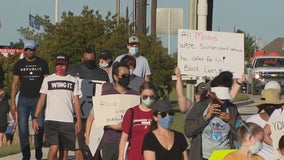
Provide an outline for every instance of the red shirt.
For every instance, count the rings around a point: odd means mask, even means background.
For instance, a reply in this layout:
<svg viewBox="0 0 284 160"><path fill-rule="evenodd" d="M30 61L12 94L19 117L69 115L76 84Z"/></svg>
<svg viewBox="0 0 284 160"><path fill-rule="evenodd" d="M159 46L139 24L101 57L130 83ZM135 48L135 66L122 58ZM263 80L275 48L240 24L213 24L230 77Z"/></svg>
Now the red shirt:
<svg viewBox="0 0 284 160"><path fill-rule="evenodd" d="M140 106L135 106L134 108L133 106L134 112L132 113L134 113L132 125L132 129L131 138L130 140L131 146L128 153L128 159L135 160L144 160L142 153L142 146L145 135L150 131L151 126L151 122L153 113L152 110L146 112L141 110L139 107ZM122 124L122 132L129 134L128 132L129 132L131 116L131 109L128 109L125 114Z"/></svg>

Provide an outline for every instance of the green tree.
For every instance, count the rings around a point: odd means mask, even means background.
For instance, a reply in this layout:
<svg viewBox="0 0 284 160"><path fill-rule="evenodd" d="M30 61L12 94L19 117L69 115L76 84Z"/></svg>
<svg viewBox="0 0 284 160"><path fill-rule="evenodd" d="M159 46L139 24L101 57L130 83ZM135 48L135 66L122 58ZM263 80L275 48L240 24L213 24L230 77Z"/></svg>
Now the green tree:
<svg viewBox="0 0 284 160"><path fill-rule="evenodd" d="M116 25L116 17L109 12L104 19L101 14L97 11L90 10L85 6L82 10L81 14L76 16L71 12L64 12L62 15L62 21L54 25L50 21L48 16L40 17L41 26L44 31L39 33L28 27L22 27L18 30L24 38L30 38L34 39L38 42L39 46L37 51L39 56L41 56L49 62L51 72L54 72L53 61L55 53L64 52L70 56L71 66L80 63L81 52L83 48L90 47L95 48L96 52L98 53L103 50L109 50L114 53L113 57L127 53L127 41L130 35L133 35L133 24L129 24L129 19L120 18L120 25ZM171 89L171 77L174 66L174 62L173 58L165 53L160 41L153 41L150 36L142 35L137 35L140 39L141 42L140 53L148 59L152 74L151 79L157 86L159 88L160 96L166 97Z"/></svg>
<svg viewBox="0 0 284 160"><path fill-rule="evenodd" d="M255 50L255 49L259 49L257 48L256 47L256 46L254 38L248 34L247 34L243 31L238 29L236 32L237 33L243 33L244 35L244 49L245 59L248 63L250 61L251 57L252 57Z"/></svg>

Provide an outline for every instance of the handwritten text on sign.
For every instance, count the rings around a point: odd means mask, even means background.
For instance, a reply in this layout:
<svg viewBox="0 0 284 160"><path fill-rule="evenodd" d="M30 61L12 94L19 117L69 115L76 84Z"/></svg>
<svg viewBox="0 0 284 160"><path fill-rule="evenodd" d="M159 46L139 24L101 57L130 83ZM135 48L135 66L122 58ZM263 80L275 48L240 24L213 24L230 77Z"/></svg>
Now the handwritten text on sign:
<svg viewBox="0 0 284 160"><path fill-rule="evenodd" d="M230 33L214 32L193 30L179 29L178 32L178 66L180 67L182 74L197 76L214 76L218 75L221 71L230 71L234 73L234 77L241 77L244 71L244 35L236 33Z"/></svg>
<svg viewBox="0 0 284 160"><path fill-rule="evenodd" d="M119 123L122 122L124 114L128 108L133 107L139 104L140 102L140 96L135 95L115 94L111 94L113 95L109 95L97 96L93 97L95 124L96 127L110 125L114 125Z"/></svg>

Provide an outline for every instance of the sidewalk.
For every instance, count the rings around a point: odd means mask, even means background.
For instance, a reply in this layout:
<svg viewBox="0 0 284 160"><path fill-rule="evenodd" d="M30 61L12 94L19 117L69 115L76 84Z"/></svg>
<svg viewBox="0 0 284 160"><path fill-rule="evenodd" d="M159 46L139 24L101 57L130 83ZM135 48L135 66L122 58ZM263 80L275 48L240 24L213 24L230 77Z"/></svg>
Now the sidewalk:
<svg viewBox="0 0 284 160"><path fill-rule="evenodd" d="M0 158L0 160L18 160L22 159L22 155L23 154L20 153L16 154ZM43 158L42 160L47 160L48 150L48 148L43 148L43 155L42 159ZM68 159L69 160L75 160L74 153L73 151L69 151L68 154L69 154ZM31 160L35 160L34 154L35 156L35 150L31 150Z"/></svg>

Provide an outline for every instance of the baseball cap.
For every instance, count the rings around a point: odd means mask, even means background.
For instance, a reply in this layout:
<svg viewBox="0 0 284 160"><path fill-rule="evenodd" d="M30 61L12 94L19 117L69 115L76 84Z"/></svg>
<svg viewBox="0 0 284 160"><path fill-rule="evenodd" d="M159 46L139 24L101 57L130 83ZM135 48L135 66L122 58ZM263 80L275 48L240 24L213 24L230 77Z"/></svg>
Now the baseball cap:
<svg viewBox="0 0 284 160"><path fill-rule="evenodd" d="M139 44L139 40L138 37L134 36L131 36L128 41L129 44Z"/></svg>
<svg viewBox="0 0 284 160"><path fill-rule="evenodd" d="M274 89L279 91L280 94L281 92L281 88L280 84L276 81L270 81L266 83L264 88L265 90L268 89Z"/></svg>
<svg viewBox="0 0 284 160"><path fill-rule="evenodd" d="M228 87L211 87L211 92L214 92L219 99L224 100L231 100L232 98Z"/></svg>
<svg viewBox="0 0 284 160"><path fill-rule="evenodd" d="M202 82L198 84L195 89L195 94L197 94L201 95L206 89L206 83Z"/></svg>
<svg viewBox="0 0 284 160"><path fill-rule="evenodd" d="M63 53L59 53L56 57L55 61L55 65L68 65L69 63L69 59L67 55Z"/></svg>
<svg viewBox="0 0 284 160"><path fill-rule="evenodd" d="M26 40L24 43L24 49L28 48L33 49L37 48L36 47L36 45L35 41L31 40Z"/></svg>
<svg viewBox="0 0 284 160"><path fill-rule="evenodd" d="M172 110L172 106L170 101L166 100L159 100L153 103L155 104L152 105L152 109L154 113L156 111L160 112L164 112Z"/></svg>
<svg viewBox="0 0 284 160"><path fill-rule="evenodd" d="M108 59L112 59L112 53L109 51L102 51L99 56L99 59L104 59L104 60Z"/></svg>

